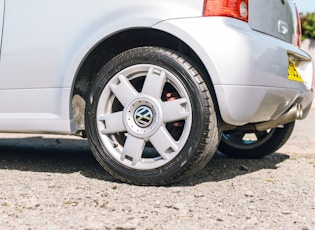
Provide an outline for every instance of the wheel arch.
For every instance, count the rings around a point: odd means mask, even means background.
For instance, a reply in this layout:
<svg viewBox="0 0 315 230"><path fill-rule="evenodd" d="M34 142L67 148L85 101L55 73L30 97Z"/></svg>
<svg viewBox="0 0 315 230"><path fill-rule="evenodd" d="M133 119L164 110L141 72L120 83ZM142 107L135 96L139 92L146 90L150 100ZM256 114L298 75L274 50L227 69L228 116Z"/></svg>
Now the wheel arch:
<svg viewBox="0 0 315 230"><path fill-rule="evenodd" d="M134 28L132 29L122 31L111 36L102 41L94 47L92 49L82 62L73 83L72 89L71 100L72 109L70 113L72 122L71 125L71 133L80 135L84 134L85 127L85 123L84 121L86 101L88 100L90 90L97 75L97 73L102 67L106 63L120 53L133 48L145 46L156 46L166 48L174 51L188 58L197 69L202 72L202 74L207 76L205 79L213 98L216 107L216 111L219 113L216 96L215 95L214 90L210 76L205 66L201 60L191 47L176 37L160 30L149 28ZM219 119L221 114L217 114Z"/></svg>

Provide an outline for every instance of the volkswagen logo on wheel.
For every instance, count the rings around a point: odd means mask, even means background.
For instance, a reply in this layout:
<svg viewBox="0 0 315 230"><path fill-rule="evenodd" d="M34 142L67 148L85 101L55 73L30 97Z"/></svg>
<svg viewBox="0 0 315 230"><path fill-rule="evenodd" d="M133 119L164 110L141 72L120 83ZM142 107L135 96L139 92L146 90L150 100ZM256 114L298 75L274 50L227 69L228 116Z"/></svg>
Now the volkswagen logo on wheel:
<svg viewBox="0 0 315 230"><path fill-rule="evenodd" d="M144 128L149 126L152 123L153 119L153 113L151 109L147 106L141 106L137 108L134 113L134 120L136 124L140 127Z"/></svg>

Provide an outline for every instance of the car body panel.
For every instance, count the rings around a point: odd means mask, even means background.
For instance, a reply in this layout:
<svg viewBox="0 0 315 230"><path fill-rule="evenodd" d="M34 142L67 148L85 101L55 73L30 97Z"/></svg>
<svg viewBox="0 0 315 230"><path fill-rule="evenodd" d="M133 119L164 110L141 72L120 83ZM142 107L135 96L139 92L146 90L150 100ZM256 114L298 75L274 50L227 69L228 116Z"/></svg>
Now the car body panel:
<svg viewBox="0 0 315 230"><path fill-rule="evenodd" d="M6 0L0 0L0 52L1 54L1 49L2 33L3 24L4 10L4 1Z"/></svg>
<svg viewBox="0 0 315 230"><path fill-rule="evenodd" d="M173 2L177 7L182 6L176 11L168 10L159 3L152 1L145 4L139 0L133 0L122 4L118 2L106 1L89 0L81 1L79 5L75 0L43 2L39 0L33 0L30 2L15 0L6 1L5 10L5 24L4 28L1 66L0 71L1 76L10 75L8 79L1 84L0 88L4 89L55 87L71 87L73 76L69 77L65 76L72 61L77 60L79 63L92 47L102 40L118 31L136 27L149 27L162 20L175 17L192 16L200 15L202 4L192 4L193 0L187 0L179 2L179 0ZM24 72L33 74L24 79L20 77ZM74 68L78 69L78 62ZM41 63L37 66L33 63ZM45 75L45 81L42 80Z"/></svg>
<svg viewBox="0 0 315 230"><path fill-rule="evenodd" d="M273 36L283 40L289 43L293 43L297 36L297 23L295 15L295 10L293 1L282 0L272 1L260 0L250 1L249 8L249 26L253 29ZM273 13L267 13L271 11Z"/></svg>
<svg viewBox="0 0 315 230"><path fill-rule="evenodd" d="M245 124L265 121L277 118L287 111L290 106L300 98L307 94L302 103L304 108L308 108L312 101L312 92L311 88L313 83L312 74L313 69L310 56L298 48L279 39L251 29L247 23L234 19L222 17L211 17L207 18L199 18L189 19L189 23L184 19L179 19L164 21L154 27L172 33L181 34L180 39L189 44L192 48L202 60L206 60L204 63L209 73L214 86L222 118L226 123L240 126ZM298 69L304 81L303 83L295 81L288 80L288 66L289 54L300 58ZM206 27L211 28L207 37L202 32Z"/></svg>
<svg viewBox="0 0 315 230"><path fill-rule="evenodd" d="M0 125L2 131L36 132L41 131L46 132L71 133L70 121L71 117L71 93L76 74L81 64L90 51L100 42L118 31L141 27L147 28L164 19L200 15L202 11L203 1L186 0L166 1L152 1L144 2L140 0L133 0L123 3L110 1L86 0L77 4L76 0L59 1L45 1L35 0L29 1L11 0L5 2L5 14L1 54L0 71ZM8 119L11 115L12 121L9 126ZM167 3L168 7L163 7L163 2ZM54 128L51 127L51 121L55 124ZM32 104L38 107L27 106Z"/></svg>
<svg viewBox="0 0 315 230"><path fill-rule="evenodd" d="M185 43L200 59L208 72L215 90L221 116L226 123L238 125L275 119L283 114L296 100L301 102L306 109L311 102L312 68L310 58L307 54L291 44L292 39L276 36L273 31L269 32L262 24L254 24L254 16L250 15L250 24L235 19L223 17L202 17L203 0L152 1L132 0L124 2L105 0L82 0L50 1L32 0L28 1L14 0L0 0L0 13L5 12L3 28L0 67L0 130L8 132L42 132L71 133L72 118L71 97L76 76L82 64L91 51L102 41L119 32L135 28L151 28L165 32ZM297 57L299 63L297 67L305 82L303 83L287 80L288 61L290 56ZM292 16L292 20L279 18L287 23L295 24ZM296 33L294 28L287 33ZM273 17L272 22L278 22Z"/></svg>
<svg viewBox="0 0 315 230"><path fill-rule="evenodd" d="M43 133L51 133L70 134L69 105L70 88L39 88L35 89L22 89L0 90L0 104L1 108L0 119L1 132L20 132Z"/></svg>

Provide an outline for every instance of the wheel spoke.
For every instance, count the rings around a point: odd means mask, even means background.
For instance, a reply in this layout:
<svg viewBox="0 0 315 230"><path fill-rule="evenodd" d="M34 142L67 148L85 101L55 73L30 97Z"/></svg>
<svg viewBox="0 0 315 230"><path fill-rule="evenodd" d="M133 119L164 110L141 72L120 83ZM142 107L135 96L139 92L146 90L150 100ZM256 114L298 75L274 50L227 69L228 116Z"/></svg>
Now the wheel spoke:
<svg viewBox="0 0 315 230"><path fill-rule="evenodd" d="M245 138L246 133L244 133L237 135L233 136L233 137L236 141L240 143L244 143L246 141Z"/></svg>
<svg viewBox="0 0 315 230"><path fill-rule="evenodd" d="M235 144L244 144L244 138L246 134L247 133L241 132L236 133L238 134L228 134L224 135L226 134L223 135L227 142L231 142Z"/></svg>
<svg viewBox="0 0 315 230"><path fill-rule="evenodd" d="M116 112L111 114L107 114L101 115L98 119L98 120L103 122L104 124L105 129L100 131L103 134L109 134L122 132L127 130L126 129L123 123L123 112Z"/></svg>
<svg viewBox="0 0 315 230"><path fill-rule="evenodd" d="M161 98L162 93L166 80L165 72L163 71L157 70L152 67L150 68L149 68L144 84L142 91L143 94L146 94L158 99Z"/></svg>
<svg viewBox="0 0 315 230"><path fill-rule="evenodd" d="M168 154L170 154L178 150L178 146L176 142L169 133L165 127L166 126L162 126L151 138L150 136L150 141L155 148L163 159L168 159Z"/></svg>
<svg viewBox="0 0 315 230"><path fill-rule="evenodd" d="M261 140L262 140L268 135L268 131L264 131L262 132L258 132L254 133L258 141Z"/></svg>
<svg viewBox="0 0 315 230"><path fill-rule="evenodd" d="M111 83L110 86L110 88L114 94L123 106L126 106L134 97L138 95L138 92L128 80L127 78L122 75L120 75L119 77L118 75L119 82L116 84Z"/></svg>
<svg viewBox="0 0 315 230"><path fill-rule="evenodd" d="M189 116L188 108L188 104L186 99L185 98L182 98L171 101L169 101L161 103L162 110L163 116L163 121L166 122L177 121L185 119Z"/></svg>
<svg viewBox="0 0 315 230"><path fill-rule="evenodd" d="M133 166L137 164L141 159L142 155L145 145L146 142L142 139L137 138L129 134L124 145L123 153L122 154L121 159L123 162L126 158L127 157L132 158L132 164Z"/></svg>

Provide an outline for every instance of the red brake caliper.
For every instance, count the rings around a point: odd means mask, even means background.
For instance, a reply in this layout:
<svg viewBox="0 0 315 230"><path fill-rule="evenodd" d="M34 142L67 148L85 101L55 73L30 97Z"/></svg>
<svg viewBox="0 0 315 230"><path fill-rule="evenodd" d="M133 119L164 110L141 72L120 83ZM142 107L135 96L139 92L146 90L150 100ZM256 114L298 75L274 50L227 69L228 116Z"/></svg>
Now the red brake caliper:
<svg viewBox="0 0 315 230"><path fill-rule="evenodd" d="M177 93L173 92L174 93L167 93L166 96L167 101L172 101L178 99L178 97ZM184 125L180 122L176 121L177 122L173 122L173 126L176 127L181 127Z"/></svg>

